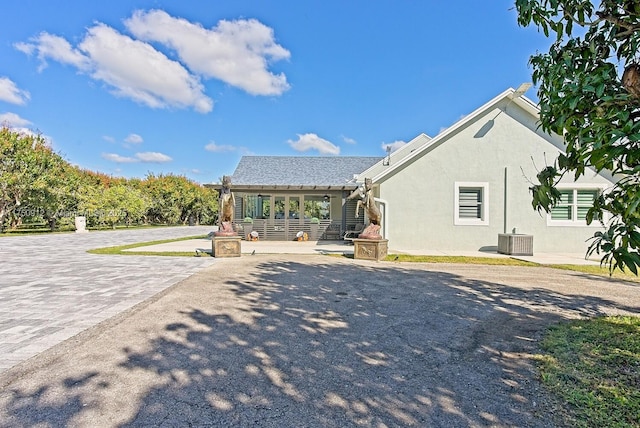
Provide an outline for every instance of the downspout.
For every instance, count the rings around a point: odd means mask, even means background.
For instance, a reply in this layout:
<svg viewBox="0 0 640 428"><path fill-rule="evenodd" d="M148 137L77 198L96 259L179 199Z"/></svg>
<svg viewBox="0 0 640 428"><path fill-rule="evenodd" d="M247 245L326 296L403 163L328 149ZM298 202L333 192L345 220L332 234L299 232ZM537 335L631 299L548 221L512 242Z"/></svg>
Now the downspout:
<svg viewBox="0 0 640 428"><path fill-rule="evenodd" d="M507 205L508 201L507 196L508 198L508 167L504 167L504 193L503 197L504 199L503 206L504 204L503 221L503 233L505 234L507 233L508 215Z"/></svg>
<svg viewBox="0 0 640 428"><path fill-rule="evenodd" d="M382 235L384 239L388 239L387 227L388 223L387 207L388 203L386 200L380 198L374 197L374 200L380 204L381 206L382 216L383 220L382 231Z"/></svg>
<svg viewBox="0 0 640 428"><path fill-rule="evenodd" d="M341 194L341 209L342 213L341 228L341 234L345 232L346 230L346 219L347 213L346 200L347 192L343 190Z"/></svg>

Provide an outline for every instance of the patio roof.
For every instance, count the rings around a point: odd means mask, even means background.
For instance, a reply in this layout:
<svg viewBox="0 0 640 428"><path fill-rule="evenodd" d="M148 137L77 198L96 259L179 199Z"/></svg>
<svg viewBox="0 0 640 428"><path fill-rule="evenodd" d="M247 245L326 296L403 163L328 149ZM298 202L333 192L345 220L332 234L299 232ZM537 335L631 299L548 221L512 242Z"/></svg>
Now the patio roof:
<svg viewBox="0 0 640 428"><path fill-rule="evenodd" d="M243 156L232 176L232 188L239 189L298 189L302 190L315 189L321 190L340 189L352 189L358 186L354 177L364 171L382 159L381 157L359 157L345 156L323 157L288 156Z"/></svg>

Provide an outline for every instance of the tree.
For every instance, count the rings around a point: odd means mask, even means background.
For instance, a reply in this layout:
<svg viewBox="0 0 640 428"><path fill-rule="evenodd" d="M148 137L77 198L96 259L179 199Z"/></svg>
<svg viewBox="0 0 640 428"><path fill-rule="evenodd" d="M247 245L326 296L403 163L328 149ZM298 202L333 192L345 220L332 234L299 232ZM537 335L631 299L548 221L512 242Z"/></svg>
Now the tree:
<svg viewBox="0 0 640 428"><path fill-rule="evenodd" d="M113 228L119 223L125 223L128 225L141 219L148 209L148 200L139 190L123 184L119 184L108 187L100 193L98 200L99 204L93 213L99 224L106 224Z"/></svg>
<svg viewBox="0 0 640 428"><path fill-rule="evenodd" d="M156 223L170 224L187 223L190 217L195 220L209 222L217 210L217 204L215 200L215 191L203 188L185 177L171 174L165 175L161 174L156 176L150 172L141 184L143 192L150 197L151 201L148 214L149 219Z"/></svg>
<svg viewBox="0 0 640 428"><path fill-rule="evenodd" d="M566 149L552 166L548 166L537 174L539 183L531 187L534 208L548 212L561 196L555 186L563 175L572 172L577 179L590 168L599 172L610 171L617 180L613 188L599 196L594 202L587 215L587 222L602 221L605 229L593 235L587 254L602 254L602 264L607 264L611 270L628 268L637 275L640 264L640 217L638 210L640 203L640 2L629 0L608 0L597 2L589 0L515 0L520 26L536 25L546 36L555 35L555 40L547 53L540 53L529 58L533 69L533 81L538 87L541 126L544 131L564 136ZM604 224L604 213L610 214L610 220Z"/></svg>
<svg viewBox="0 0 640 428"><path fill-rule="evenodd" d="M35 198L37 194L43 194L56 185L60 171L59 167L63 162L60 156L56 154L41 136L23 133L11 130L6 127L0 127L0 231L2 231L5 220L8 216L16 214L19 209L29 207L29 200Z"/></svg>
<svg viewBox="0 0 640 428"><path fill-rule="evenodd" d="M82 179L77 191L78 207L78 213L87 217L87 221L90 226L108 226L113 228L118 224L126 223L128 226L144 220L149 208L149 198L135 185L138 181L132 180L130 184L126 179L110 177L101 173L83 170L78 172Z"/></svg>
<svg viewBox="0 0 640 428"><path fill-rule="evenodd" d="M189 191L188 202L184 210L185 218L194 220L196 224L214 224L218 211L218 204L217 191L192 182Z"/></svg>
<svg viewBox="0 0 640 428"><path fill-rule="evenodd" d="M70 164L59 156L54 156L51 161L49 167L49 181L47 186L36 189L31 189L28 204L32 212L39 212L42 216L49 224L50 230L53 232L59 219L63 217L68 217L76 212L78 203L77 196L77 192L80 182L80 177L78 169Z"/></svg>

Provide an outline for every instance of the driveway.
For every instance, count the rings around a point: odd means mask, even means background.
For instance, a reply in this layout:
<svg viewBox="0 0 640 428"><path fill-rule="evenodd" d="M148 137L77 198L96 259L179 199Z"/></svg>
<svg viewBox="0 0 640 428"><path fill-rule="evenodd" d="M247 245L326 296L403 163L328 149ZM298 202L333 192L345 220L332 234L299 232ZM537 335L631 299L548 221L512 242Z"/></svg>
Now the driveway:
<svg viewBox="0 0 640 428"><path fill-rule="evenodd" d="M79 234L73 233L1 237L0 242L0 372L70 337L141 302L214 262L212 258L123 257L87 254L88 249L179 237L205 235L212 230L210 226L197 226L92 232Z"/></svg>
<svg viewBox="0 0 640 428"><path fill-rule="evenodd" d="M318 255L254 255L220 260L142 303L5 372L0 375L0 426L113 426L372 427L397 426L462 427L547 427L555 425L548 398L538 383L531 358L546 327L561 320L605 314L632 313L640 316L640 295L638 285L547 268L371 262Z"/></svg>

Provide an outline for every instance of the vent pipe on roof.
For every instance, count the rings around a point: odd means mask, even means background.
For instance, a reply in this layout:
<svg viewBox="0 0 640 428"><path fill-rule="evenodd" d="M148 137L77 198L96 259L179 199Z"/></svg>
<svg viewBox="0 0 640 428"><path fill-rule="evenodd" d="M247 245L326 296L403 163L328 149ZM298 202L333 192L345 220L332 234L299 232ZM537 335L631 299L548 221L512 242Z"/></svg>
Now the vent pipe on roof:
<svg viewBox="0 0 640 428"><path fill-rule="evenodd" d="M532 85L532 83L526 82L520 85L514 92L511 96L510 98L513 100L518 98L524 95Z"/></svg>
<svg viewBox="0 0 640 428"><path fill-rule="evenodd" d="M383 166L388 166L390 165L390 161L391 147L392 146L388 145L386 147L386 156L383 160Z"/></svg>

